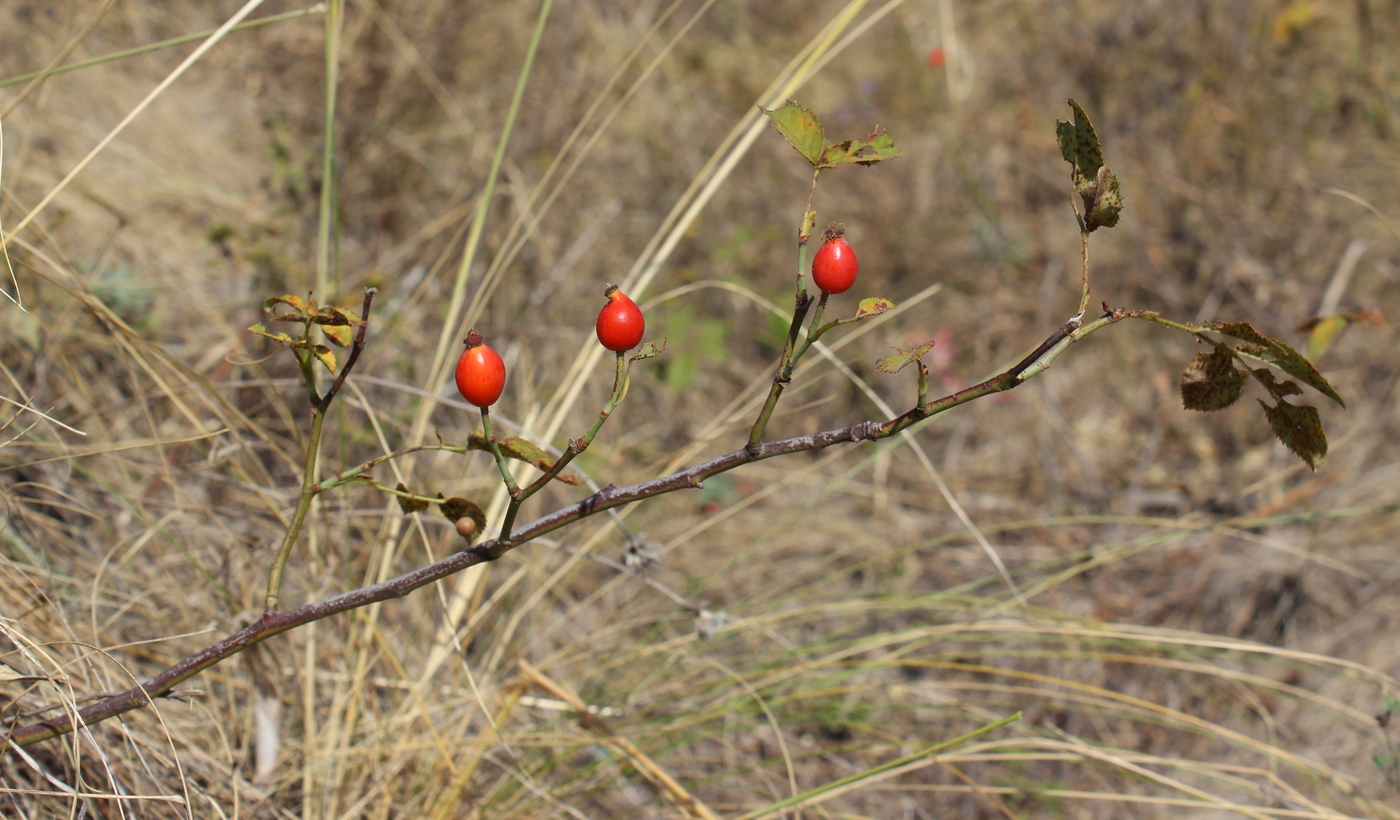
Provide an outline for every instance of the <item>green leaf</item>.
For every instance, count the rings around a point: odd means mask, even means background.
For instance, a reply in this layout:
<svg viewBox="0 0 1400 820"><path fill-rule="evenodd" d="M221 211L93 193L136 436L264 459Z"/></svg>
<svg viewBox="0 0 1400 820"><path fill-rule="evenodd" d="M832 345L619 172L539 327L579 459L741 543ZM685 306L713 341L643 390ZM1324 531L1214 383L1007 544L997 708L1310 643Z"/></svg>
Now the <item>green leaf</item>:
<svg viewBox="0 0 1400 820"><path fill-rule="evenodd" d="M285 304L291 307L298 312L303 319L308 316L307 305L306 301L295 295L290 294L286 294L281 296L272 297L266 300L263 307L264 312L270 312L275 304Z"/></svg>
<svg viewBox="0 0 1400 820"><path fill-rule="evenodd" d="M311 349L312 353L331 373L335 373L336 363L336 358L333 352L327 347L323 345L316 345Z"/></svg>
<svg viewBox="0 0 1400 820"><path fill-rule="evenodd" d="M348 347L353 341L353 329L347 325L322 325L322 331L328 340L340 347Z"/></svg>
<svg viewBox="0 0 1400 820"><path fill-rule="evenodd" d="M1326 437L1320 421L1320 416L1316 408L1308 405L1294 405L1280 399L1273 407L1259 400L1274 434L1292 451L1316 471L1326 456L1328 447Z"/></svg>
<svg viewBox="0 0 1400 820"><path fill-rule="evenodd" d="M1236 347L1240 353L1263 361L1276 367L1322 393L1345 408L1345 402L1330 384L1303 355L1283 342L1261 334L1247 322L1230 323L1212 323L1211 327L1219 332L1248 343Z"/></svg>
<svg viewBox="0 0 1400 820"><path fill-rule="evenodd" d="M900 156L901 152L893 143L893 138L885 131L881 130L870 135L867 140L849 139L839 143L826 145L819 168L833 168L839 165L853 163L868 167L878 162Z"/></svg>
<svg viewBox="0 0 1400 820"><path fill-rule="evenodd" d="M1239 399L1248 375L1234 366L1234 358L1227 348L1215 348L1209 353L1203 352L1197 353L1183 374L1180 385L1180 392L1185 409L1206 412L1218 411L1231 405Z"/></svg>
<svg viewBox="0 0 1400 820"><path fill-rule="evenodd" d="M1392 756L1388 753L1378 752L1373 754L1373 762L1376 767L1383 771L1389 768L1392 762Z"/></svg>
<svg viewBox="0 0 1400 820"><path fill-rule="evenodd" d="M854 318L859 319L863 319L883 313L893 309L897 306L891 301L882 297L871 297L863 299L859 302L857 312Z"/></svg>
<svg viewBox="0 0 1400 820"><path fill-rule="evenodd" d="M1071 97L1068 102L1074 113L1074 122L1057 121L1057 137L1063 158L1073 166L1073 179L1076 189L1093 184L1097 179L1099 171L1104 163L1100 142L1085 110Z"/></svg>
<svg viewBox="0 0 1400 820"><path fill-rule="evenodd" d="M896 373L913 363L917 361L934 347L935 342L930 340L915 348L909 349L894 347L895 353L877 359L876 368L878 372L890 374Z"/></svg>
<svg viewBox="0 0 1400 820"><path fill-rule="evenodd" d="M655 357L660 355L665 351L666 345L666 337L658 341L648 342L642 345L635 354L628 358L631 362Z"/></svg>
<svg viewBox="0 0 1400 820"><path fill-rule="evenodd" d="M820 166L827 146L822 124L813 112L790 100L783 106L774 110L761 109L781 135L813 166Z"/></svg>
<svg viewBox="0 0 1400 820"><path fill-rule="evenodd" d="M427 510L430 506L428 501L420 499L407 498L403 496L395 496L404 514L408 514ZM412 493L401 481L396 486L396 490L405 493Z"/></svg>
<svg viewBox="0 0 1400 820"><path fill-rule="evenodd" d="M284 345L291 345L295 342L288 334L280 332L274 334L267 331L265 327L261 324L256 324L249 327L249 331Z"/></svg>

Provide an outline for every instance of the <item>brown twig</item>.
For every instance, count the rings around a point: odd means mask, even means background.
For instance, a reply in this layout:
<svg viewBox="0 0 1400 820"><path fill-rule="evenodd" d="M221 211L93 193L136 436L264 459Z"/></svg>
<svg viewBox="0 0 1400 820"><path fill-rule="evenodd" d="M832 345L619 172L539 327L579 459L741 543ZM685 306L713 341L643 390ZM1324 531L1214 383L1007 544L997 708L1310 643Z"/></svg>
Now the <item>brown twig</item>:
<svg viewBox="0 0 1400 820"><path fill-rule="evenodd" d="M1106 310L1102 317L1078 327L1061 326L1029 356L1010 369L983 382L913 409L884 423L868 420L842 428L760 444L756 449L748 446L675 473L621 488L610 485L580 501L570 504L506 534L507 539L491 540L386 581L284 611L269 609L259 620L149 678L144 683L78 711L77 719L86 726L147 705L155 697L164 696L180 683L234 655L273 636L338 613L405 596L420 587L472 566L495 560L513 548L595 514L674 491L701 487L706 479L752 462L800 452L821 450L839 444L888 438L927 418L983 396L1013 388L1044 371L1074 341L1133 314ZM25 746L73 731L74 725L71 713L14 729L0 744L0 755L12 744Z"/></svg>

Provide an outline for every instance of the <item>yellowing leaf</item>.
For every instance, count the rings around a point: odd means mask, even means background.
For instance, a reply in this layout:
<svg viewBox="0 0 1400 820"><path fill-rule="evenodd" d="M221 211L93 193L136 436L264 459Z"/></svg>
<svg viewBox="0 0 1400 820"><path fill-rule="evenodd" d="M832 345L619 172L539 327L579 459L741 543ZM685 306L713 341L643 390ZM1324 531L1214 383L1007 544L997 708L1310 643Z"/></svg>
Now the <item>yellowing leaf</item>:
<svg viewBox="0 0 1400 820"><path fill-rule="evenodd" d="M855 318L862 319L880 314L894 309L897 306L891 301L882 297L871 297L860 300Z"/></svg>
<svg viewBox="0 0 1400 820"><path fill-rule="evenodd" d="M773 110L761 109L781 135L813 166L818 166L822 161L826 146L823 125L814 113L792 101L788 101L784 106Z"/></svg>
<svg viewBox="0 0 1400 820"><path fill-rule="evenodd" d="M328 340L340 347L348 347L353 341L353 329L347 325L322 325L322 331Z"/></svg>
<svg viewBox="0 0 1400 820"><path fill-rule="evenodd" d="M917 361L934 347L935 342L930 340L915 348L907 349L894 347L895 353L882 357L877 360L876 368L878 372L890 374L896 373L913 363Z"/></svg>
<svg viewBox="0 0 1400 820"><path fill-rule="evenodd" d="M262 324L256 324L248 328L251 332L277 342L284 345L293 345L293 339L287 334L282 332L274 333L269 333Z"/></svg>
<svg viewBox="0 0 1400 820"><path fill-rule="evenodd" d="M333 352L327 347L323 345L315 345L312 349L312 353L330 372L334 373L336 368L336 358Z"/></svg>

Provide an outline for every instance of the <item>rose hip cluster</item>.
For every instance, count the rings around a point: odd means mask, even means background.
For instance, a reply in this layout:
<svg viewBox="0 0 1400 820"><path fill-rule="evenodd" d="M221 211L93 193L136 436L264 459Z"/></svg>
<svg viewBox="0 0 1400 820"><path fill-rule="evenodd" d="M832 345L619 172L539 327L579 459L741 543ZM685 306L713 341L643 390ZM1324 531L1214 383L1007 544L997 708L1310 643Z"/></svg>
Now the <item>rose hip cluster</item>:
<svg viewBox="0 0 1400 820"><path fill-rule="evenodd" d="M498 400L504 389L506 378L506 369L500 355L487 345L477 330L471 330L464 342L466 346L457 364L455 374L456 385L463 398L476 407L489 407ZM600 343L608 350L621 353L639 346L645 331L645 321L640 308L615 285L609 284L605 291L607 302L598 315L595 330Z"/></svg>

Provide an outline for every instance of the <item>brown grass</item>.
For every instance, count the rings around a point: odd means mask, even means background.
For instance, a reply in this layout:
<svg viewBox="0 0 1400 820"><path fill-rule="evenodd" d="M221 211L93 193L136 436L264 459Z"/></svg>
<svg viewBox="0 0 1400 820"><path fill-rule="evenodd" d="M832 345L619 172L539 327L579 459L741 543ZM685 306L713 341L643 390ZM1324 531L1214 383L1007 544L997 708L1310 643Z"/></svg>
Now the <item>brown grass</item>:
<svg viewBox="0 0 1400 820"><path fill-rule="evenodd" d="M1317 362L1349 404L1322 408L1332 453L1316 475L1275 442L1251 401L1210 417L1181 410L1175 379L1194 351L1185 337L1126 322L1095 335L1025 388L940 416L908 443L859 447L749 466L703 489L628 508L622 518L662 560L640 579L617 568L626 545L617 520L594 519L430 590L298 630L198 677L181 698L0 758L0 816L35 817L736 817L1022 712L1023 719L895 771L815 795L806 817L1397 817L1399 771L1376 766L1391 742L1374 717L1399 691L1395 330L1353 328ZM1128 202L1122 225L1093 236L1094 298L1190 320L1246 319L1298 345L1350 243L1366 244L1338 306L1399 316L1400 238L1400 3L1099 3L906 1L861 29L793 93L842 138L887 126L905 155L891 164L824 175L816 199L820 222L843 220L863 262L859 294L924 300L833 349L846 371L815 355L780 406L774 436L845 425L912 402L912 381L873 373L887 348L936 337L934 390L960 388L1019 358L1075 309L1079 246L1052 126L1072 95L1093 115ZM324 16L230 34L131 125L8 246L27 312L0 305L0 393L86 433L81 437L7 404L0 442L0 717L6 723L127 686L237 627L261 607L268 561L296 501L307 416L290 359L246 332L264 297L315 283L322 130ZM609 366L585 359L603 282L631 279L652 331L670 342L578 465L597 482L622 485L739 446L771 374L775 328L764 303L790 305L793 236L808 185L801 159L766 129L726 175L707 161L843 5L722 1L622 4L559 0L548 23L467 281L463 311L506 357L512 375L498 415L557 446L585 429L606 396ZM430 370L464 335L445 310L538 9L532 5L364 0L345 11L336 126L339 224L330 280L340 305L379 285L371 344L329 425L323 472L433 436L462 440L477 421ZM2 228L8 231L192 49L190 45L51 77L4 121ZM386 497L353 488L325 499L292 559L284 598L298 604L407 570L461 544L442 518L402 516ZM90 21L100 2L19 2L0 6L0 79L43 68ZM240 4L115 3L69 61L218 26ZM403 463L407 484L502 506L494 466L480 454ZM1022 607L937 486L941 479L1029 600ZM275 766L256 768L259 718L278 728ZM709 197L693 221L664 220L693 184ZM578 495L560 488L529 504L525 518Z"/></svg>

